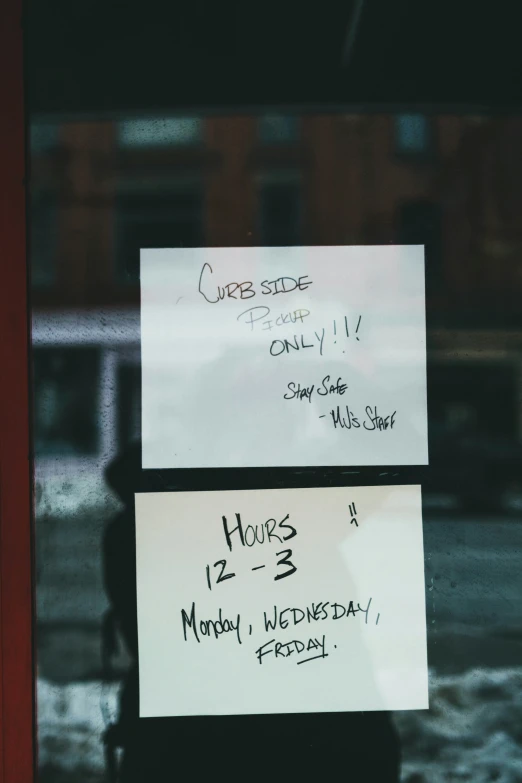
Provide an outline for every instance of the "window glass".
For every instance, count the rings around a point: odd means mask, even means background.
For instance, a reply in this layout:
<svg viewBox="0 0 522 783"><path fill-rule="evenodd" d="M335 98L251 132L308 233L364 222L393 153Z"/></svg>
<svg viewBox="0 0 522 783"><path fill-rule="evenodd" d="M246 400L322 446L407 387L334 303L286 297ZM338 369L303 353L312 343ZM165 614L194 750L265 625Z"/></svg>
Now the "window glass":
<svg viewBox="0 0 522 783"><path fill-rule="evenodd" d="M522 384L521 166L522 120L509 116L472 118L460 113L386 113L311 111L295 114L282 106L279 118L265 111L247 114L209 112L195 117L108 116L31 118L30 236L35 507L37 705L40 783L102 783L121 762L122 780L161 780L196 774L179 764L188 746L200 748L204 723L169 722L145 720L144 737L132 742L137 713L133 538L128 485L134 481L141 428L139 249L149 247L424 244L426 248L426 302L430 465L422 476L430 710L349 717L338 737L338 757L350 765L354 743L367 742L369 762L387 755L387 730L396 732L402 758L402 783L518 781L522 756L519 721L522 593L519 522L522 505ZM315 485L340 486L387 481L389 477L350 469L269 471L139 471L144 488L161 491ZM283 716L263 722L241 720L253 737L287 737L290 748L302 739L301 725L287 735ZM410 466L399 466L393 479L410 483L419 478ZM234 734L227 723L227 736L219 734L219 753ZM163 752L176 769L157 768Z"/></svg>
<svg viewBox="0 0 522 783"><path fill-rule="evenodd" d="M202 189L195 184L169 192L120 193L116 199L115 210L118 262L118 267L124 280L130 283L139 282L139 270L140 248L185 247L202 246L203 240Z"/></svg>
<svg viewBox="0 0 522 783"><path fill-rule="evenodd" d="M118 443L120 448L124 448L137 441L141 435L141 370L138 355L134 361L123 359L118 369L118 410L119 414L118 429Z"/></svg>
<svg viewBox="0 0 522 783"><path fill-rule="evenodd" d="M33 356L35 399L34 434L35 450L39 455L58 454L75 456L96 453L98 445L99 385L99 352L93 348L59 347L37 349Z"/></svg>
<svg viewBox="0 0 522 783"><path fill-rule="evenodd" d="M396 153L403 155L415 155L419 156L431 154L432 150L431 120L426 115L420 114L399 114L394 118L395 142Z"/></svg>
<svg viewBox="0 0 522 783"><path fill-rule="evenodd" d="M295 143L298 139L298 117L291 115L272 114L262 116L259 120L259 134L261 142L265 144L284 144Z"/></svg>
<svg viewBox="0 0 522 783"><path fill-rule="evenodd" d="M441 254L442 230L440 208L436 203L423 199L412 201L407 201L400 204L398 212L398 244L425 245L425 253L426 275L434 285L440 283L441 269Z"/></svg>
<svg viewBox="0 0 522 783"><path fill-rule="evenodd" d="M185 117L167 118L158 117L152 118L125 119L118 123L118 142L122 148L138 148L172 146L179 146L199 144L202 140L202 123L200 118L194 117Z"/></svg>
<svg viewBox="0 0 522 783"><path fill-rule="evenodd" d="M56 124L42 122L32 126L30 130L30 147L32 155L39 155L55 149L59 146L59 126Z"/></svg>
<svg viewBox="0 0 522 783"><path fill-rule="evenodd" d="M299 244L302 236L301 227L301 184L299 180L274 177L260 180L258 192L260 230L261 244L269 246L282 246Z"/></svg>
<svg viewBox="0 0 522 783"><path fill-rule="evenodd" d="M58 210L55 194L46 187L39 190L35 189L30 195L29 204L30 219L32 228L30 246L30 268L32 285L36 287L48 287L53 283L55 275L56 244L58 236Z"/></svg>

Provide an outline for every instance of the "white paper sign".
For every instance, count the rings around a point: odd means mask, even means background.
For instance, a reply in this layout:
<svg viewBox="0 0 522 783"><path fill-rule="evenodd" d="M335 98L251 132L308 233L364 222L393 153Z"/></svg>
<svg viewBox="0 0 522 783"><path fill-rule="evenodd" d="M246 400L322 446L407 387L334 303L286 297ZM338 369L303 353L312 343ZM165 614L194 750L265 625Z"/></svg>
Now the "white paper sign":
<svg viewBox="0 0 522 783"><path fill-rule="evenodd" d="M138 632L139 644L140 713L141 717L420 709L428 707L428 692L421 496L420 486L136 494Z"/></svg>
<svg viewBox="0 0 522 783"><path fill-rule="evenodd" d="M142 430L143 468L277 466L428 464L427 448L424 253L422 246L355 247L220 248L141 250Z"/></svg>

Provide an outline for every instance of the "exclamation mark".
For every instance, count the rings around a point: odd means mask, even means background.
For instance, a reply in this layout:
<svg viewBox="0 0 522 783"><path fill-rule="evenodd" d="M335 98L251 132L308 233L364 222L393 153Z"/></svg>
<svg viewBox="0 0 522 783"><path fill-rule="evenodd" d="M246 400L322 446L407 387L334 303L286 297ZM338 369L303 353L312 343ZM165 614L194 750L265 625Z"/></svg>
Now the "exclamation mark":
<svg viewBox="0 0 522 783"><path fill-rule="evenodd" d="M356 335L359 329L360 324L362 316L360 314L358 321L356 329ZM355 337L357 338L355 339L359 340L358 336Z"/></svg>
<svg viewBox="0 0 522 783"><path fill-rule="evenodd" d="M334 337L336 334L336 323L335 319L333 323L334 331ZM336 340L334 340L334 343L336 343Z"/></svg>

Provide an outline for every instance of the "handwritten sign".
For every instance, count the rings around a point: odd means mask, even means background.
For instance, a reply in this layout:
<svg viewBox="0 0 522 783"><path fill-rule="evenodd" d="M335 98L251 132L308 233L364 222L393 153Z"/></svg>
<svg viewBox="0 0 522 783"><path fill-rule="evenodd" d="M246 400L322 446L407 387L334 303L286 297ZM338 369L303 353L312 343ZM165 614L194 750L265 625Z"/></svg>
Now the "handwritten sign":
<svg viewBox="0 0 522 783"><path fill-rule="evenodd" d="M213 248L141 251L142 423L143 468L275 466L427 464L424 255L422 246L382 246L370 247Z"/></svg>
<svg viewBox="0 0 522 783"><path fill-rule="evenodd" d="M418 709L428 707L424 576L420 486L136 494L138 631L139 635L140 713L141 717Z"/></svg>

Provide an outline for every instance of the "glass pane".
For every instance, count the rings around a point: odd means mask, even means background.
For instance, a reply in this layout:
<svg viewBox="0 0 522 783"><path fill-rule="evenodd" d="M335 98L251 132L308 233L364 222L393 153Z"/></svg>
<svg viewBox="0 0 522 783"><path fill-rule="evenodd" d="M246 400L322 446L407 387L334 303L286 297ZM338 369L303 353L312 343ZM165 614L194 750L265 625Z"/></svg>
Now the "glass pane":
<svg viewBox="0 0 522 783"><path fill-rule="evenodd" d="M118 142L121 147L157 147L198 144L202 141L202 123L199 117L187 117L165 118L159 117L154 119L148 118L128 119L118 122Z"/></svg>
<svg viewBox="0 0 522 783"><path fill-rule="evenodd" d="M269 179L260 183L258 192L259 208L260 238L263 245L270 246L276 246L297 245L301 243L302 236L301 217L301 186L298 180L279 180Z"/></svg>
<svg viewBox="0 0 522 783"><path fill-rule="evenodd" d="M439 114L291 113L287 114L144 116L31 118L30 254L32 285L36 556L39 779L48 783L99 783L122 762L122 780L169 780L176 775L196 775L180 758L197 752L198 767L210 775L214 751L234 756L230 735L242 739L237 758L247 765L254 743L270 750L270 774L333 776L341 763L348 774L358 750L367 749L366 768L359 780L397 781L392 769L400 746L403 782L522 780L519 708L522 592L519 518L522 502L521 182L522 122L517 118ZM384 477L365 469L140 471L141 387L139 248L388 244L425 244L428 365L429 469L396 468L393 481L423 484L423 523L431 707L427 711L321 716L271 716L210 723L191 719L138 721L133 491L158 491L352 485L385 482ZM320 748L315 758L291 755L307 745Z"/></svg>
<svg viewBox="0 0 522 783"><path fill-rule="evenodd" d="M259 120L259 132L260 140L266 144L282 144L295 143L298 139L298 117L291 115L262 115Z"/></svg>
<svg viewBox="0 0 522 783"><path fill-rule="evenodd" d="M426 155L432 153L432 127L431 118L421 114L400 114L395 117L395 142L397 154L414 155Z"/></svg>

